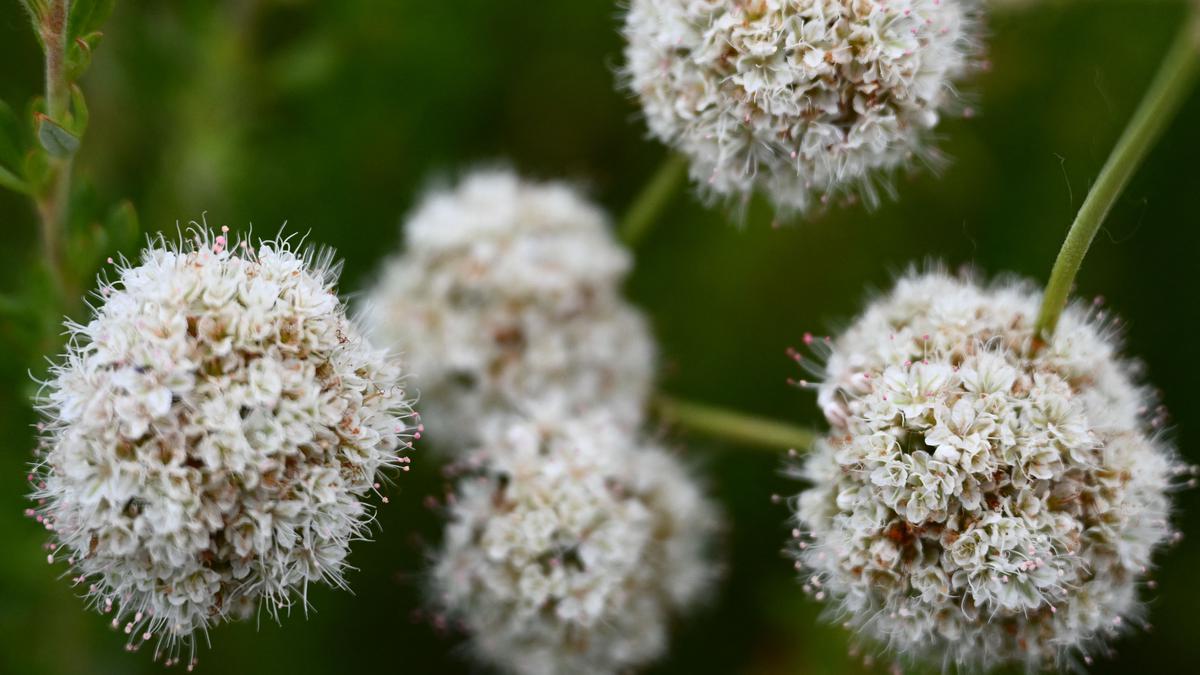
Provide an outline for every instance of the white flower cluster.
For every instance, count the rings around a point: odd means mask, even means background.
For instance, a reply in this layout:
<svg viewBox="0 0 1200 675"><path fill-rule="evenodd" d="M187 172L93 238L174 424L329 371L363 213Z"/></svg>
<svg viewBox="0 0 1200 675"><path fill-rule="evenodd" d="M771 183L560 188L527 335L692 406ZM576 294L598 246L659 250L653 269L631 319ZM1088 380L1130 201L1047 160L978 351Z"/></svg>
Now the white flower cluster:
<svg viewBox="0 0 1200 675"><path fill-rule="evenodd" d="M272 614L304 600L309 582L342 585L350 542L367 534L374 508L364 500L377 489L381 470L405 466L416 427L397 364L363 340L333 290L338 271L329 253L295 252L286 240L229 246L226 237L202 230L188 243L177 247L160 240L142 254L141 265L119 265L119 281L101 288L102 301L88 325L71 325L71 340L64 362L55 368L40 403L46 419L36 476L38 508L31 513L55 535L53 558L68 558L93 603L129 635L131 649L157 636L156 654L177 662L181 645L194 650L193 635L223 621L250 616L260 604Z"/></svg>
<svg viewBox="0 0 1200 675"><path fill-rule="evenodd" d="M715 569L705 556L718 520L714 511L677 461L661 449L632 438L610 418L590 416L549 422L517 420L496 424L487 446L462 482L450 507L452 519L434 574L436 598L451 619L470 629L475 656L509 671L526 675L621 673L659 656L666 649L668 615L695 602L715 577Z"/></svg>
<svg viewBox="0 0 1200 675"><path fill-rule="evenodd" d="M929 132L955 103L954 83L975 65L975 0L632 0L625 24L628 87L639 97L651 134L688 156L691 176L710 195L746 199L760 189L784 212L803 212L820 200L841 194L862 195L870 204L878 201L877 190L891 171L909 164L915 156L932 162L938 155L929 145Z"/></svg>
<svg viewBox="0 0 1200 675"><path fill-rule="evenodd" d="M406 226L406 251L391 261L365 305L372 330L407 354L420 379L425 415L442 446L455 448L461 457L454 467L466 473L447 500L451 520L433 568L432 589L439 617L467 630L472 653L480 660L519 675L615 673L658 657L665 649L670 615L695 601L716 573L706 553L717 518L689 476L667 453L639 438L654 366L654 346L642 316L622 299L619 287L630 265L630 255L613 240L606 217L566 185L527 183L506 170L470 174L457 188L427 197Z"/></svg>
<svg viewBox="0 0 1200 675"><path fill-rule="evenodd" d="M431 194L406 224L406 251L388 263L378 284L367 298L365 319L374 337L404 352L421 392L423 415L440 447L466 448L481 440L479 432L489 415L553 407L569 415L597 405L615 411L631 426L641 421L654 370L654 346L642 316L621 298L620 285L630 265L630 255L613 240L606 217L566 185L529 183L506 171L482 171L466 177L455 190Z"/></svg>
<svg viewBox="0 0 1200 675"><path fill-rule="evenodd" d="M833 428L804 464L800 474L814 485L797 499L796 564L806 576L806 587L820 599L831 595L848 624L903 656L974 668L1017 662L1031 668L1048 667L1104 647L1104 641L1141 615L1138 584L1145 576L1155 549L1171 536L1169 488L1184 470L1171 447L1146 424L1150 395L1135 383L1133 368L1118 357L1113 330L1076 305L1067 310L1050 345L1036 344L1032 328L1040 297L1023 283L986 287L940 273L905 277L890 294L878 300L833 344L818 397Z"/></svg>

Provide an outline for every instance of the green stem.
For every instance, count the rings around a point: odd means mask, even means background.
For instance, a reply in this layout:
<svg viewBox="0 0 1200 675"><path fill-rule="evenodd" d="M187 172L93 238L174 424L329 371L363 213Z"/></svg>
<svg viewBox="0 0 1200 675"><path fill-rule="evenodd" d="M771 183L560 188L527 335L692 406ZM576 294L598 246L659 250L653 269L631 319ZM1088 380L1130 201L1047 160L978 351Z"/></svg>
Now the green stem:
<svg viewBox="0 0 1200 675"><path fill-rule="evenodd" d="M655 405L661 418L695 433L747 445L777 450L794 450L803 451L809 449L819 436L815 431L768 419L756 417L708 405L683 401L660 394L655 401Z"/></svg>
<svg viewBox="0 0 1200 675"><path fill-rule="evenodd" d="M51 172L46 191L36 198L43 251L50 272L60 298L60 306L64 308L68 305L71 292L63 260L62 240L70 191L70 183L72 162L69 158L50 158ZM67 121L70 92L65 66L68 44L68 21L70 13L70 0L50 0L40 29L45 58L45 91L46 113L51 120L61 125Z"/></svg>
<svg viewBox="0 0 1200 675"><path fill-rule="evenodd" d="M620 226L619 233L621 239L631 248L636 246L649 230L664 208L669 205L678 188L685 181L687 170L687 163L681 156L671 155L663 163L632 204Z"/></svg>
<svg viewBox="0 0 1200 675"><path fill-rule="evenodd" d="M1067 235L1053 267L1044 295L1035 330L1041 344L1049 342L1062 312L1065 308L1076 276L1096 234L1110 210L1151 148L1161 135L1180 107L1200 67L1200 14L1194 1L1188 17L1161 65L1156 76L1112 152L1080 209Z"/></svg>

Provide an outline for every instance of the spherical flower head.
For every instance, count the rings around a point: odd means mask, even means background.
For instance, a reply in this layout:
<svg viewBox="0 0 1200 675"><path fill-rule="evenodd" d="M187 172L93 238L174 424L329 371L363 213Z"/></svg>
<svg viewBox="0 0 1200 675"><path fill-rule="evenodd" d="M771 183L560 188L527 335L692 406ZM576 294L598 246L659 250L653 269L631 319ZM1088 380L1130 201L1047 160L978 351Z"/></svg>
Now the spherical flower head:
<svg viewBox="0 0 1200 675"><path fill-rule="evenodd" d="M365 304L365 318L374 338L404 353L420 390L423 416L440 448L462 451L480 440L479 430L489 415L553 406L571 415L585 408L601 407L618 412L630 426L640 421L654 373L654 345L643 317L620 297L620 286L630 266L630 254L615 242L605 216L566 185L529 183L507 171L491 170L470 174L455 189L431 193L406 224L406 251L389 261Z"/></svg>
<svg viewBox="0 0 1200 675"><path fill-rule="evenodd" d="M334 292L337 273L329 252L295 251L286 240L230 244L225 236L202 230L182 246L155 241L136 264L118 264L116 282L102 284L92 321L73 325L66 355L45 386L40 405L45 417L36 473L38 508L30 512L53 533L52 558L68 559L92 603L130 636L130 649L154 639L156 655L178 662L180 646L194 650L193 635L223 621L250 616L260 606L273 615L304 599L309 582L342 586L350 542L366 535L375 509L367 501L385 469L405 466L415 421L396 362L364 341Z"/></svg>
<svg viewBox="0 0 1200 675"><path fill-rule="evenodd" d="M462 479L450 507L451 521L433 571L434 597L448 618L468 629L473 655L508 672L530 675L619 673L653 660L665 650L670 616L694 603L713 582L717 569L706 555L719 519L690 476L673 457L655 445L631 438L613 422L591 418L553 421L493 420L494 436L480 458L465 461L470 473Z"/></svg>
<svg viewBox="0 0 1200 675"><path fill-rule="evenodd" d="M627 40L625 78L640 102L651 133L690 159L690 175L707 195L746 202L754 191L763 191L783 214L798 213L838 195L862 196L873 205L889 174L918 158L930 163L939 159L928 138L942 115L956 109L955 83L976 65L974 0L632 0L623 31Z"/></svg>
<svg viewBox="0 0 1200 675"><path fill-rule="evenodd" d="M848 625L902 656L978 670L1012 662L1031 668L1051 667L1104 650L1105 641L1142 616L1138 592L1156 548L1171 537L1169 490L1187 470L1145 417L1152 398L1136 381L1133 365L1119 358L1115 331L1094 308L1068 307L1049 345L1036 342L1033 327L1041 297L1026 284L986 285L936 272L904 278L892 292L876 300L832 345L818 397L833 428L798 472L813 485L796 502L795 554L807 588L819 599L831 598Z"/></svg>

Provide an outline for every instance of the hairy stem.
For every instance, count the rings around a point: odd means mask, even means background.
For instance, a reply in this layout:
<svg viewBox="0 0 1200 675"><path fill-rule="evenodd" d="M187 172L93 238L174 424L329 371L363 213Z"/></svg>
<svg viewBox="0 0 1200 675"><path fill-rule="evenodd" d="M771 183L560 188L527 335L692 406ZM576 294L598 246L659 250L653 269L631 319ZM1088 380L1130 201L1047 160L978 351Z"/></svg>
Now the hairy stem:
<svg viewBox="0 0 1200 675"><path fill-rule="evenodd" d="M812 430L768 419L748 415L712 406L684 401L661 395L655 399L655 407L662 418L691 432L737 443L775 450L794 450L803 451L809 449L818 437L818 433Z"/></svg>
<svg viewBox="0 0 1200 675"><path fill-rule="evenodd" d="M66 79L65 68L70 0L50 0L41 29L41 34L45 51L45 89L47 113L50 117L60 123L64 120L69 98L69 84Z"/></svg>
<svg viewBox="0 0 1200 675"><path fill-rule="evenodd" d="M669 205L679 186L686 178L687 166L686 161L680 156L672 154L663 163L632 204L621 223L619 231L620 238L630 247L635 247L648 231L665 207Z"/></svg>
<svg viewBox="0 0 1200 675"><path fill-rule="evenodd" d="M1035 329L1039 344L1046 344L1052 337L1061 313L1065 309L1074 281L1092 241L1110 210L1149 151L1179 109L1200 67L1200 3L1193 2L1189 15L1158 71L1156 76L1101 171L1072 224L1053 267L1043 298Z"/></svg>
<svg viewBox="0 0 1200 675"><path fill-rule="evenodd" d="M71 291L63 260L62 235L65 229L67 204L69 199L72 162L70 158L50 158L50 179L46 189L35 198L40 223L41 241L46 262L60 298L60 305L64 307L69 303ZM49 0L40 30L45 55L45 100L47 117L62 126L66 121L70 91L65 65L68 42L68 19L70 12L70 0Z"/></svg>

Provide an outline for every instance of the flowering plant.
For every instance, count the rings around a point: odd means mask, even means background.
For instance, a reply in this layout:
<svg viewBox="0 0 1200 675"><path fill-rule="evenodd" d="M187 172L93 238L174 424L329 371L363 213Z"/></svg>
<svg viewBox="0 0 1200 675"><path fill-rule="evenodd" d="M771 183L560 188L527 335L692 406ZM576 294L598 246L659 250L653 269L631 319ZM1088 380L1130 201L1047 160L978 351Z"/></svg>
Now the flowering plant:
<svg viewBox="0 0 1200 675"><path fill-rule="evenodd" d="M0 510L0 672L154 672L156 662L224 672L325 672L387 668L423 672L586 673L884 671L1183 669L1200 655L1191 636L1196 593L1186 582L1192 470L1189 317L1193 124L1192 86L1200 67L1195 0L1141 7L990 0L635 0L544 3L245 0L141 6L109 0L23 0L0 8L0 178L0 345L0 431L13 442L0 459L12 508ZM784 384L777 361L786 343L801 372Z"/></svg>

